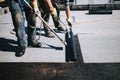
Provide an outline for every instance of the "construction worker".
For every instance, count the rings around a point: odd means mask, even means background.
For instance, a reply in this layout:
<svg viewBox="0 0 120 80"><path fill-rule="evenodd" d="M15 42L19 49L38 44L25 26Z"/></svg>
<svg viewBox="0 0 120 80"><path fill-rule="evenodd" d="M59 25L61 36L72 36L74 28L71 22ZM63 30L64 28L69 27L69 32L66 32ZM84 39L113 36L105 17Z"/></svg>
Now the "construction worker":
<svg viewBox="0 0 120 80"><path fill-rule="evenodd" d="M51 0L38 0L38 1L40 5L41 14L44 20L48 23L49 22L50 12L51 14L56 28L61 31L65 31L65 27L64 29L60 24L58 20L56 22L56 18L58 18L57 12L55 8L53 6L51 2ZM50 29L49 29L45 27L46 25L45 24L43 25L45 30L45 35L48 37L52 38L55 36L51 33Z"/></svg>
<svg viewBox="0 0 120 80"><path fill-rule="evenodd" d="M27 47L27 46L36 47L41 47L41 43L37 41L35 37L36 31L36 20L35 16L36 18L35 12L39 10L38 9L37 0L27 0L31 5L33 7L34 11L32 10L26 5L25 4L23 0L10 0L10 9L12 17L13 23L15 29L18 45L18 50L17 50L15 55L18 57L22 56L23 54L24 56L25 51ZM27 32L28 36L26 36L25 25L25 23L24 25L25 21L24 13L25 11L25 14L27 22L27 27L28 25L27 29L28 33Z"/></svg>
<svg viewBox="0 0 120 80"><path fill-rule="evenodd" d="M65 6L66 18L67 16L66 20L69 26L72 26L71 20L70 16L71 17L70 7L68 6L70 5L69 2L71 1L67 0L52 0L53 7L54 5L57 10L58 17L60 20L60 16L58 15L60 15L60 11L57 4L64 4ZM58 19L58 21L59 21L59 20Z"/></svg>

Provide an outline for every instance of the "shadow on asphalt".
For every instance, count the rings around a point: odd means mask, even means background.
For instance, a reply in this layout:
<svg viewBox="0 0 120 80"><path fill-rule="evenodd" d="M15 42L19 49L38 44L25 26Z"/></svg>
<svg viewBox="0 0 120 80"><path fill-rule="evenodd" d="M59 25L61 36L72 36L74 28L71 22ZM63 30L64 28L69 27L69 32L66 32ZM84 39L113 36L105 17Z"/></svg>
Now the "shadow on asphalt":
<svg viewBox="0 0 120 80"><path fill-rule="evenodd" d="M63 50L63 47L59 47L51 45L46 43L41 43L46 45L50 47L42 47L40 48L52 49L59 50Z"/></svg>
<svg viewBox="0 0 120 80"><path fill-rule="evenodd" d="M17 43L15 40L13 40L4 38L0 38L0 51L11 52L16 52L17 48L17 45L16 47Z"/></svg>

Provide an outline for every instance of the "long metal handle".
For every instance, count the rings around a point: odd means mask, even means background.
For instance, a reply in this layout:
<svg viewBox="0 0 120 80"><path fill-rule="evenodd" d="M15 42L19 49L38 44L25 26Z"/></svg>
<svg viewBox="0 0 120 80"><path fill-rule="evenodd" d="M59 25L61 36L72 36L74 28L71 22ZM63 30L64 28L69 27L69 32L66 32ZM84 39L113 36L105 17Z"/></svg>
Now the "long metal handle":
<svg viewBox="0 0 120 80"><path fill-rule="evenodd" d="M64 45L67 45L67 43L60 38L52 28L51 30L51 28L45 20L36 12L35 13L43 22L46 26L45 27L49 28L55 35ZM29 3L25 0L24 1L25 3L32 11L33 9Z"/></svg>

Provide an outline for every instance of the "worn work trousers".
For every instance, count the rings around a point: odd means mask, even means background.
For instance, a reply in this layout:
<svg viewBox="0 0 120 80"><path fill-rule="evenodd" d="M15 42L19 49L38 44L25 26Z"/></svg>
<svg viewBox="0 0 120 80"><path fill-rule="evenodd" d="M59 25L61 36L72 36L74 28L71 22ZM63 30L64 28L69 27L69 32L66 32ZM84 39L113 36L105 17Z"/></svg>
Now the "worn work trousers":
<svg viewBox="0 0 120 80"><path fill-rule="evenodd" d="M49 22L50 13L49 9L44 1L45 0L38 0L39 4L40 4L40 8L42 16L46 22ZM52 2L53 6L56 8L58 16L59 19L60 17L59 18L60 11L56 3L54 2ZM56 28L59 26L59 20L57 20L53 17L52 16L54 24Z"/></svg>
<svg viewBox="0 0 120 80"><path fill-rule="evenodd" d="M15 0L11 0L10 3L10 9L12 17L13 23L16 33L16 34L18 45L20 48L26 48L28 45L29 44L35 43L36 41L35 37L36 33L36 26L35 28L36 24L36 21L35 14L31 9L27 7L23 7L19 2ZM27 22L27 27L28 25L27 29L28 39L26 35L25 22L24 11L25 13L25 14Z"/></svg>

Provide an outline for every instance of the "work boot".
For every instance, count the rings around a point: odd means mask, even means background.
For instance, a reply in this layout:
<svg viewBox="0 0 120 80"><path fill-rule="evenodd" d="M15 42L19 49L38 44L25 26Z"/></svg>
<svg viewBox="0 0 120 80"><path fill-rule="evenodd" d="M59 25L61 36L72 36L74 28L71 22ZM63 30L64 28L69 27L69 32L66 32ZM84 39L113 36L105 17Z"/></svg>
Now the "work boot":
<svg viewBox="0 0 120 80"><path fill-rule="evenodd" d="M47 31L49 32L45 32L45 36L50 38L54 38L54 36L51 32Z"/></svg>
<svg viewBox="0 0 120 80"><path fill-rule="evenodd" d="M39 48L43 45L39 42L36 42L30 43L29 41L28 46L29 47L37 47Z"/></svg>
<svg viewBox="0 0 120 80"><path fill-rule="evenodd" d="M16 57L20 57L24 55L25 51L26 48L19 48L17 52L15 54Z"/></svg>
<svg viewBox="0 0 120 80"><path fill-rule="evenodd" d="M51 29L49 29L44 26L45 34L45 36L50 38L54 38L54 36L50 30Z"/></svg>
<svg viewBox="0 0 120 80"><path fill-rule="evenodd" d="M56 28L60 31L66 31L66 28L63 27L59 20L55 20L53 17L53 21Z"/></svg>
<svg viewBox="0 0 120 80"><path fill-rule="evenodd" d="M59 22L59 26L56 26L56 28L60 31L66 31L66 29L62 27L62 26Z"/></svg>

